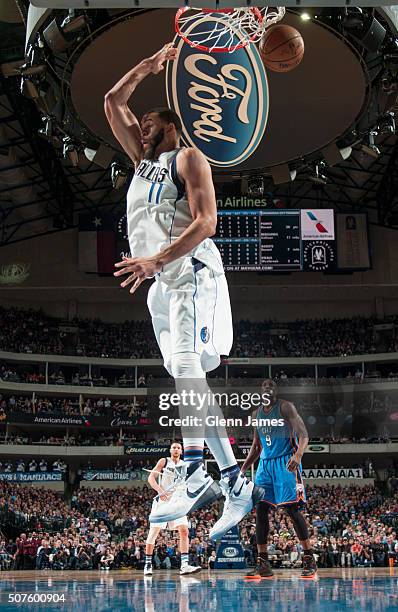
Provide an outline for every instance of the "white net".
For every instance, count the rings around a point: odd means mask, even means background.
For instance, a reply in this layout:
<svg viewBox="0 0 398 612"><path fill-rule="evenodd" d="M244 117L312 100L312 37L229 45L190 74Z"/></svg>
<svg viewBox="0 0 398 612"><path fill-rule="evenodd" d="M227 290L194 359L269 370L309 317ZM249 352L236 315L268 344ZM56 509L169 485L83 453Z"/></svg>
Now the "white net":
<svg viewBox="0 0 398 612"><path fill-rule="evenodd" d="M176 31L189 45L212 52L222 51L227 52L232 52L247 45L251 42L257 43L261 38L266 28L280 21L285 15L285 7L245 7L215 10L209 9L196 9L191 7L178 10L176 17Z"/></svg>

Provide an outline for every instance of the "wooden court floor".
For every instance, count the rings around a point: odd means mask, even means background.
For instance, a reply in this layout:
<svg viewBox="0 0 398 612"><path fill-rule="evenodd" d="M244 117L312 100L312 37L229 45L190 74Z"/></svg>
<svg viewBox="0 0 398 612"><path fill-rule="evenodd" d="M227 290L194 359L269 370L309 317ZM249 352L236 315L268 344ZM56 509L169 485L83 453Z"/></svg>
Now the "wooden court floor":
<svg viewBox="0 0 398 612"><path fill-rule="evenodd" d="M2 572L0 583L0 610L35 610L54 609L75 612L107 611L174 612L240 611L247 612L268 610L272 612L315 611L368 610L374 612L385 611L398 612L398 569L381 568L367 569L320 569L317 578L311 581L300 579L300 570L278 570L272 580L244 581L245 571L213 571L205 570L192 576L180 576L178 571L154 571L153 577L144 577L143 573L134 570L114 571L18 571Z"/></svg>

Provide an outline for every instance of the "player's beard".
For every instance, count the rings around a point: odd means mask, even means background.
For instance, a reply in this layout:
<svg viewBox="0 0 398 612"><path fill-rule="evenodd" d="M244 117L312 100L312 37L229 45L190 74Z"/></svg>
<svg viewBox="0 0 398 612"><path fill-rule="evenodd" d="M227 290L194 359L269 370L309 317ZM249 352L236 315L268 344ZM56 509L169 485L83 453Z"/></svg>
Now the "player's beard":
<svg viewBox="0 0 398 612"><path fill-rule="evenodd" d="M145 153L145 159L152 161L153 161L157 158L155 153L156 151L157 146L161 143L164 137L164 130L165 129L161 128L158 133L154 136L150 142L149 147Z"/></svg>

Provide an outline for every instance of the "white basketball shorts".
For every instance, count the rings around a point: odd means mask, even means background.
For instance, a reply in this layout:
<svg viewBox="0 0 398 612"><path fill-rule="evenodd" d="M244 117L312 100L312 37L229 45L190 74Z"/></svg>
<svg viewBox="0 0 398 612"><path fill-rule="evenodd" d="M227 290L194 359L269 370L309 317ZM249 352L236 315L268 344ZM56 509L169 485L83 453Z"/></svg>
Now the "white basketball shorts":
<svg viewBox="0 0 398 612"><path fill-rule="evenodd" d="M177 519L168 522L156 523L151 524L151 527L155 527L164 530L176 530L180 526L188 526L188 519L186 515ZM157 501L154 499L152 503L152 512L158 503L162 504L162 501Z"/></svg>
<svg viewBox="0 0 398 612"><path fill-rule="evenodd" d="M227 282L224 273L218 273L191 257L187 257L177 261L171 272L160 273L150 288L147 301L157 341L163 357L165 367L171 375L171 355L183 352L194 352L199 354L203 371L208 372L218 367L220 363L220 355L228 355L232 346L233 332L230 302Z"/></svg>
<svg viewBox="0 0 398 612"><path fill-rule="evenodd" d="M154 523L153 526L159 528L163 530L177 530L179 526L187 526L188 528L188 521L187 516L184 516L180 518L172 521L160 523Z"/></svg>

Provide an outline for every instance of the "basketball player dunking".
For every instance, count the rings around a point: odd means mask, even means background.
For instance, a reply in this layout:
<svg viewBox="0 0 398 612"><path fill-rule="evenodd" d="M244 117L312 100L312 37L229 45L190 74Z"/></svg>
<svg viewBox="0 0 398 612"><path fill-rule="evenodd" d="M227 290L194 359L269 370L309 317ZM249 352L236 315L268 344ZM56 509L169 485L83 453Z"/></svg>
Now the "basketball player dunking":
<svg viewBox="0 0 398 612"><path fill-rule="evenodd" d="M153 489L157 491L159 500L154 500L154 506L161 504L171 496L167 492L183 471L184 463L181 459L182 451L182 445L177 442L173 442L170 448L170 457L162 458L159 460L149 476L148 482ZM180 574L183 575L195 573L201 571L200 567L192 566L188 564L189 539L188 538L188 518L185 516L173 521L161 523L153 524L150 527L146 543L146 548L145 552L146 556L144 571L145 575L152 575L152 557L157 536L159 535L161 529L178 530L180 542L181 564Z"/></svg>
<svg viewBox="0 0 398 612"><path fill-rule="evenodd" d="M272 578L273 573L268 560L267 543L269 532L269 508L284 508L293 524L295 531L304 551L302 577L311 579L315 576L317 569L310 542L307 524L300 510L300 506L305 503L306 497L301 475L302 470L301 463L303 454L308 444L308 435L304 422L291 402L277 398L277 386L273 380L267 378L262 385L262 394L266 396L270 405L258 408L253 415L257 423L254 429L254 439L248 456L242 467L243 474L260 457L255 482L265 489L264 499L256 506L256 531L258 554L256 569L247 575L248 578Z"/></svg>
<svg viewBox="0 0 398 612"><path fill-rule="evenodd" d="M128 106L128 101L139 83L150 74L157 74L163 70L165 62L176 60L177 51L171 42L129 71L105 96L105 113L114 134L135 165L135 173L127 195L128 238L132 256L116 264L115 276L128 275L120 286L132 285L130 292L134 293L145 279L156 277L148 292L148 304L156 337L168 372L175 378L177 390L207 393L206 372L218 367L221 355L227 355L232 345L232 321L228 290L220 254L210 237L215 233L217 221L216 201L210 166L202 153L195 148L180 148L181 120L175 112L166 108L148 110L139 122ZM225 494L226 500L222 515L209 534L214 541L239 522L261 498L263 491L241 475L225 429L206 425L206 414L222 415L219 406L213 403L201 409L201 423L190 429L182 428L184 461L187 465L185 480L167 502L157 505L149 517L153 524L178 519ZM221 471L221 488L206 472L203 462L204 439ZM180 417L197 408L180 404Z"/></svg>

